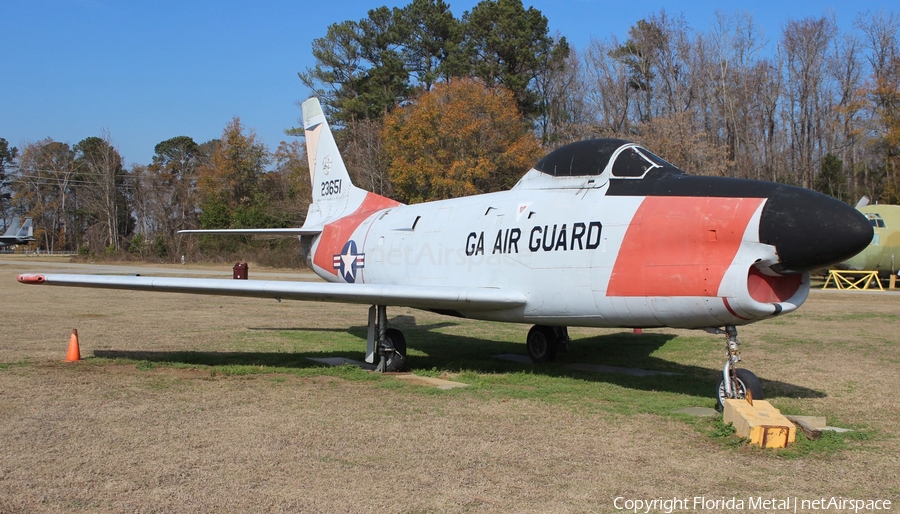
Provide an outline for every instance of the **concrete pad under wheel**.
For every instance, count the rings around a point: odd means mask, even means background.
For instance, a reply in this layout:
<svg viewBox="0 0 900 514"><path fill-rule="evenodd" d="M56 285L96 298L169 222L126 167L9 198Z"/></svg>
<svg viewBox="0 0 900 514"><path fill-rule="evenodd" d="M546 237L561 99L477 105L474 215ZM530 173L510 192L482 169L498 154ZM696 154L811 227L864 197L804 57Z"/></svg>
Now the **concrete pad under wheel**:
<svg viewBox="0 0 900 514"><path fill-rule="evenodd" d="M400 374L392 375L396 378L407 382L437 387L438 389L447 390L462 387L467 387L468 384L452 381L431 377L420 376L410 373L406 374Z"/></svg>

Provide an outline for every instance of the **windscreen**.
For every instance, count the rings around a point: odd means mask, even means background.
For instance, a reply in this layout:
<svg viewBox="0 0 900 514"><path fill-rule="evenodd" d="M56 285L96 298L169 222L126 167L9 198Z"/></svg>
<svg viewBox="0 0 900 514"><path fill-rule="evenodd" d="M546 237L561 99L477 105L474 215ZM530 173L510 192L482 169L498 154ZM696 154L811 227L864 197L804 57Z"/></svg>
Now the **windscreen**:
<svg viewBox="0 0 900 514"><path fill-rule="evenodd" d="M679 171L674 166L643 148L632 147L623 151L617 156L612 169L612 176L626 178L637 178L642 177L648 172L655 169Z"/></svg>

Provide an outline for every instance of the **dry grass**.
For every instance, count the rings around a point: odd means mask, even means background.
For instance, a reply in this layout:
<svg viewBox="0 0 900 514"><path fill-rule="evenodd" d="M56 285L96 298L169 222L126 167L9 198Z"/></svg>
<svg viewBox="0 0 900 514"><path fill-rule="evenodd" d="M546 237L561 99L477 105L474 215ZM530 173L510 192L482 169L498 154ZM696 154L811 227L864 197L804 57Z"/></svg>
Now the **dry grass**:
<svg viewBox="0 0 900 514"><path fill-rule="evenodd" d="M196 511L375 512L613 512L613 498L730 497L843 497L900 499L900 449L893 392L899 358L896 349L900 296L815 293L801 310L786 317L740 329L746 364L760 375L775 404L791 412L828 415L829 421L860 429L869 439L851 442L834 451L814 452L793 457L728 445L704 434L704 424L640 408L630 415L615 406L617 393L630 403L687 396L664 382L642 382L639 388L615 377L558 376L535 371L535 382L492 388L505 375L478 368L453 371L474 384L463 390L439 391L382 377L309 368L300 373L222 374L213 366L140 366L130 360L93 358L78 364L62 364L70 330L78 327L85 356L106 351L139 358L141 352L315 352L328 352L343 340L364 347L358 332L365 319L365 307L309 303L280 303L249 299L20 286L13 279L24 267L0 262L1 311L0 391L0 512L192 512ZM719 338L681 331L652 331L672 336L648 358L712 376L721 363L723 346ZM528 328L457 320L395 308L391 315L414 316L417 326L432 325L436 338L465 334L492 345L492 329L505 348L523 339ZM599 391L606 399L582 398L554 401L526 394L534 383ZM573 336L597 345L615 331L573 330ZM435 347L419 346L420 363L438 362ZM457 348L444 350L452 361Z"/></svg>

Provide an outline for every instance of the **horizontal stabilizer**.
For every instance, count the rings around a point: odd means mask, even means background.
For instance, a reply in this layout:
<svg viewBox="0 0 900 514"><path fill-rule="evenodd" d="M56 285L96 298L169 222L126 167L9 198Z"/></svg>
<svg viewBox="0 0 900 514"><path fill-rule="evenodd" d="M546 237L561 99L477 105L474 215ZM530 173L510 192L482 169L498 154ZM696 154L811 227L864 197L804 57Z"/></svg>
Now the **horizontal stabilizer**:
<svg viewBox="0 0 900 514"><path fill-rule="evenodd" d="M100 288L266 298L411 307L422 309L439 309L463 311L472 310L503 310L523 305L527 302L525 295L520 292L493 288L414 286L282 281L211 279L97 275L54 274L24 274L17 277L20 283Z"/></svg>

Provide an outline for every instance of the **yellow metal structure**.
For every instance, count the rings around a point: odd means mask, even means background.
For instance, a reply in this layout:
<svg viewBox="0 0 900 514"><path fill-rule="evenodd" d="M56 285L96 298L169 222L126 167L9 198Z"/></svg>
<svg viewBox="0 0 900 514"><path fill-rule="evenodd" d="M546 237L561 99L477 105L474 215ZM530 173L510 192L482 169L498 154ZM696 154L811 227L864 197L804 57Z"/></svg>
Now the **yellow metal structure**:
<svg viewBox="0 0 900 514"><path fill-rule="evenodd" d="M770 404L762 400L753 400L752 404L745 399L727 399L724 405L724 422L734 424L738 436L749 439L751 444L764 448L783 448L795 441L796 433L795 425Z"/></svg>
<svg viewBox="0 0 900 514"><path fill-rule="evenodd" d="M835 288L842 290L864 290L875 289L885 291L878 277L878 271L864 270L860 271L852 270L830 270L829 275L822 289L827 289L832 282Z"/></svg>

